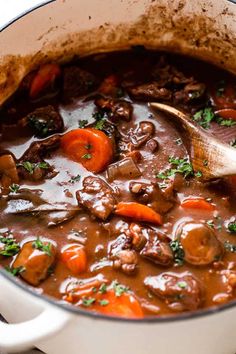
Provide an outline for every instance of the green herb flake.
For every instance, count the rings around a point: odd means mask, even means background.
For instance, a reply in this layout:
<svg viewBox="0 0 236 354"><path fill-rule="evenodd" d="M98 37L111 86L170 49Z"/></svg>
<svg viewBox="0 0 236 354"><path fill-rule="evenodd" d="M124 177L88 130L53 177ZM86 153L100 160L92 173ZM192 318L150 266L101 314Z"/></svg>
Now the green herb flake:
<svg viewBox="0 0 236 354"><path fill-rule="evenodd" d="M0 255L7 257L11 257L18 253L20 249L19 243L17 243L15 239L13 237L9 236L5 237L6 236L0 236Z"/></svg>
<svg viewBox="0 0 236 354"><path fill-rule="evenodd" d="M20 187L18 184L13 183L13 184L9 186L9 189L11 193L17 193Z"/></svg>
<svg viewBox="0 0 236 354"><path fill-rule="evenodd" d="M105 306L109 304L109 301L105 299L101 300L100 299L99 303L101 306Z"/></svg>
<svg viewBox="0 0 236 354"><path fill-rule="evenodd" d="M77 176L71 177L70 181L69 179L69 183L75 184L73 183L80 181L81 177L79 174Z"/></svg>
<svg viewBox="0 0 236 354"><path fill-rule="evenodd" d="M199 124L202 128L207 129L211 128L210 127L210 123L215 119L215 115L212 108L211 107L207 107L205 108L200 110L194 114L192 119Z"/></svg>
<svg viewBox="0 0 236 354"><path fill-rule="evenodd" d="M187 283L185 281L181 281L177 283L177 286L182 289L186 289L187 287Z"/></svg>
<svg viewBox="0 0 236 354"><path fill-rule="evenodd" d="M78 122L79 128L83 128L88 124L88 120L79 120Z"/></svg>
<svg viewBox="0 0 236 354"><path fill-rule="evenodd" d="M175 264L179 266L183 265L184 259L185 254L181 244L178 240L174 240L170 242L170 246L174 254L174 258Z"/></svg>
<svg viewBox="0 0 236 354"><path fill-rule="evenodd" d="M234 233L236 233L236 222L230 222L227 227L229 232Z"/></svg>
<svg viewBox="0 0 236 354"><path fill-rule="evenodd" d="M82 302L83 306L88 307L90 306L96 301L95 298L88 298L84 297L83 299L82 297Z"/></svg>
<svg viewBox="0 0 236 354"><path fill-rule="evenodd" d="M99 291L102 295L103 294L107 292L107 287L105 283L101 284L101 286L99 287Z"/></svg>
<svg viewBox="0 0 236 354"><path fill-rule="evenodd" d="M94 128L98 130L103 130L105 126L106 120L104 119L100 119L102 120L98 120L95 125Z"/></svg>
<svg viewBox="0 0 236 354"><path fill-rule="evenodd" d="M193 170L192 164L190 162L188 157L183 158L173 157L175 156L170 156L169 159L169 163L175 168L172 168L164 172L162 172L156 175L157 178L164 179L168 179L171 177L175 176L176 173L182 174L184 177L185 178L189 177L194 175Z"/></svg>
<svg viewBox="0 0 236 354"><path fill-rule="evenodd" d="M202 177L202 172L200 171L196 171L198 172L195 172L194 176L195 174L195 177L199 178Z"/></svg>
<svg viewBox="0 0 236 354"><path fill-rule="evenodd" d="M216 121L220 126L231 127L236 125L236 121L235 121L231 119L224 119L220 117L218 117L217 116Z"/></svg>
<svg viewBox="0 0 236 354"><path fill-rule="evenodd" d="M27 170L25 171L27 171L31 174L33 174L35 168L38 167L42 169L47 169L49 168L49 164L46 162L32 163L29 161L25 161L21 163L16 166L21 166Z"/></svg>
<svg viewBox="0 0 236 354"><path fill-rule="evenodd" d="M212 220L207 220L206 223L210 228L214 229L215 225L214 226L214 221Z"/></svg>
<svg viewBox="0 0 236 354"><path fill-rule="evenodd" d="M234 253L236 253L236 245L231 244L229 241L227 241L224 243L224 247L226 250L227 251Z"/></svg>
<svg viewBox="0 0 236 354"><path fill-rule="evenodd" d="M124 286L124 285L119 284L117 281L114 281L112 285L113 285L113 290L114 288L115 294L118 298L119 297L123 294L129 290L129 288Z"/></svg>
<svg viewBox="0 0 236 354"><path fill-rule="evenodd" d="M81 157L84 159L91 159L92 157L92 155L88 153L86 154L85 154Z"/></svg>
<svg viewBox="0 0 236 354"><path fill-rule="evenodd" d="M14 268L9 267L5 267L5 270L10 273L14 276L18 276L20 274L25 271L25 267L21 266Z"/></svg>
<svg viewBox="0 0 236 354"><path fill-rule="evenodd" d="M51 250L51 243L48 243L46 244L41 241L39 237L33 242L32 246L34 247L34 248L42 251L49 256L51 256L52 255Z"/></svg>

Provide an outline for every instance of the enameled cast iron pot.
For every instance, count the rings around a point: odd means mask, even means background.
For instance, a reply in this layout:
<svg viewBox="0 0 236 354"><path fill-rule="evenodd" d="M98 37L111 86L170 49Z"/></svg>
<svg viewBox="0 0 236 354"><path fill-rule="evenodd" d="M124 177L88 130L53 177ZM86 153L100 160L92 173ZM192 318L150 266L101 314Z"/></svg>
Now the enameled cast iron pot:
<svg viewBox="0 0 236 354"><path fill-rule="evenodd" d="M236 5L226 0L71 0L57 0L40 7L12 23L0 33L0 105L16 90L22 78L41 63L53 60L63 62L77 55L83 56L93 53L124 49L137 45L142 45L152 49L161 49L183 53L209 61L236 73ZM140 321L111 318L89 313L69 305L57 303L52 299L41 296L4 271L0 269L0 311L11 324L0 323L0 353L15 352L35 346L50 354L191 354L234 354L236 350L236 301L222 306L191 313L186 313L176 316L139 320ZM1 224L0 214L0 227L8 226Z"/></svg>

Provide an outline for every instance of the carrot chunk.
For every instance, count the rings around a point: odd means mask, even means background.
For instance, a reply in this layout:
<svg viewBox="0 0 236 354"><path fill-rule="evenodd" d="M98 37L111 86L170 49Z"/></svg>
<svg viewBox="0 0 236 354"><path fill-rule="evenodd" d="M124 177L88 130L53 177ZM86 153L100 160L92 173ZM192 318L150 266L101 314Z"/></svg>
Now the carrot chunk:
<svg viewBox="0 0 236 354"><path fill-rule="evenodd" d="M147 206L145 205L134 202L119 202L116 207L115 214L118 215L128 217L135 219L139 221L149 222L154 224L161 225L162 223L162 216Z"/></svg>
<svg viewBox="0 0 236 354"><path fill-rule="evenodd" d="M215 112L217 115L224 119L229 119L236 120L236 111L235 109L225 108L226 109L222 109Z"/></svg>
<svg viewBox="0 0 236 354"><path fill-rule="evenodd" d="M77 274L81 273L85 271L87 266L87 258L86 253L83 246L75 244L71 244L73 245L68 245L63 248L61 252L61 257L62 261L66 264L67 268L75 274Z"/></svg>
<svg viewBox="0 0 236 354"><path fill-rule="evenodd" d="M214 104L218 109L231 108L236 108L236 100L235 83L229 81L225 83L223 79L223 83L224 83L220 89L216 87L214 89L212 93L212 99Z"/></svg>
<svg viewBox="0 0 236 354"><path fill-rule="evenodd" d="M61 70L59 65L55 64L44 64L39 70L33 79L30 88L30 97L33 98L37 97L41 92L41 91L54 82L57 77L61 74Z"/></svg>
<svg viewBox="0 0 236 354"><path fill-rule="evenodd" d="M186 198L188 199L183 200L181 204L181 207L186 208L196 209L212 211L215 210L215 206L208 202L202 198Z"/></svg>
<svg viewBox="0 0 236 354"><path fill-rule="evenodd" d="M112 141L102 131L92 128L86 128L84 129L77 129L69 132L64 135L61 140L61 145L64 152L72 159L82 164L86 169L95 173L99 172L105 169L112 160L113 154L113 148Z"/></svg>

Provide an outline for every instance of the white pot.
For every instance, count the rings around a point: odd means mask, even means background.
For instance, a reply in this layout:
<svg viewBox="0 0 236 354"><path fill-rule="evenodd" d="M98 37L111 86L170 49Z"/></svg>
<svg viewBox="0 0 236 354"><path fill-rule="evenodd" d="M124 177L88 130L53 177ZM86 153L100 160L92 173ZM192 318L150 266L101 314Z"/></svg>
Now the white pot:
<svg viewBox="0 0 236 354"><path fill-rule="evenodd" d="M225 0L110 0L57 0L38 9L21 18L2 31L0 35L0 105L15 91L21 79L41 62L53 60L66 61L75 54L85 55L87 54L128 48L133 45L144 45L148 48L158 48L181 52L211 61L236 73L235 49L236 45L236 5ZM232 302L219 308L184 314L178 317L149 319L139 321L114 319L90 314L75 308L57 303L45 297L41 297L14 278L1 270L0 275L0 311L11 324L0 323L0 352L15 352L35 346L50 354L173 354L234 354L236 350L235 328L236 322L236 303Z"/></svg>

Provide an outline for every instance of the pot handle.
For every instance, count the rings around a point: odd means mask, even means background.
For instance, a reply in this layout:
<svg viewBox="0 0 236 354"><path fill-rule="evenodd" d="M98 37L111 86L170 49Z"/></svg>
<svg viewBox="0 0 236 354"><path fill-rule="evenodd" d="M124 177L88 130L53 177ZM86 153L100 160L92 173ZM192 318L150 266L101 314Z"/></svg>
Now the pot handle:
<svg viewBox="0 0 236 354"><path fill-rule="evenodd" d="M49 306L41 312L41 313L31 320L26 321L21 323L12 324L8 324L0 321L0 353L4 354L4 352L11 353L18 352L23 350L27 350L35 346L35 344L42 340L47 338L52 335L57 333L65 326L69 319L70 315L64 311L57 308L53 306Z"/></svg>

